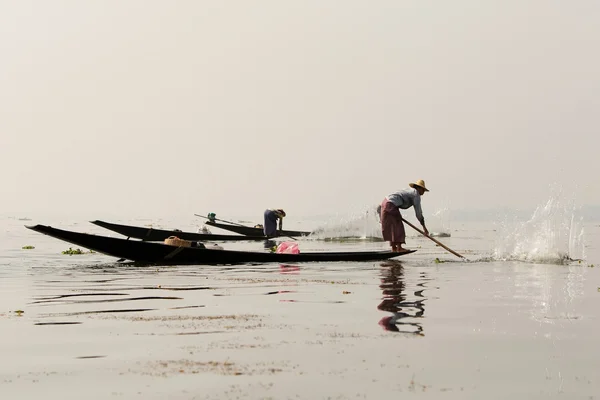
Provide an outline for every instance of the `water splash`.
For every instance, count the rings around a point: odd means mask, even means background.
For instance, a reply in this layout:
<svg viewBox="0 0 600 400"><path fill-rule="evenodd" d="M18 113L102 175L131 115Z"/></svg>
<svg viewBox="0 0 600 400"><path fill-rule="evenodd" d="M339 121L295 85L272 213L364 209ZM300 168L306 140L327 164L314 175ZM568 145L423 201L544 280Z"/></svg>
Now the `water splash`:
<svg viewBox="0 0 600 400"><path fill-rule="evenodd" d="M382 241L380 218L377 212L377 205L364 207L359 211L344 215L331 218L325 222L311 234L311 238L322 240L348 240L352 239L359 240ZM431 218L429 216L427 224L430 230L432 236L445 237L450 237L450 229L448 225L449 213L449 209L447 207L436 210ZM406 233L409 237L413 233L410 231ZM404 215L407 210L402 210Z"/></svg>
<svg viewBox="0 0 600 400"><path fill-rule="evenodd" d="M427 218L427 223L429 231L431 236L436 237L451 237L449 222L450 212L448 207L442 207L433 212L431 216Z"/></svg>
<svg viewBox="0 0 600 400"><path fill-rule="evenodd" d="M583 219L580 215L580 209L576 207L574 199L566 199L562 192L550 197L548 201L537 207L530 219L525 222L516 222L510 223L505 220L500 223L498 239L493 254L493 259L508 260L515 260L550 263L566 264L578 259L585 259Z"/></svg>
<svg viewBox="0 0 600 400"><path fill-rule="evenodd" d="M322 240L342 240L346 239L373 240L378 241L382 240L381 227L378 214L376 210L377 206L363 208L362 211L355 212L348 215L334 217L325 222L311 234L311 238Z"/></svg>

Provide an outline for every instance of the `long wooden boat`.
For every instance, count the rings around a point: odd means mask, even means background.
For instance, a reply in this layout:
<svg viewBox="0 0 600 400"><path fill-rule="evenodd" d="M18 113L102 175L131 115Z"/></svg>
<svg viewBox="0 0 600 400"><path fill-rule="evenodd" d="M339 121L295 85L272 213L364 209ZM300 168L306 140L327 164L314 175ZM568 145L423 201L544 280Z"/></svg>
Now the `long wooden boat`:
<svg viewBox="0 0 600 400"><path fill-rule="evenodd" d="M336 252L310 252L295 254L290 254L225 250L196 247L178 247L157 242L137 241L76 232L59 229L43 225L25 226L37 232L92 250L122 259L145 263L168 265L185 264L205 264L212 265L258 263L283 262L288 263L311 262L348 261L372 261L389 259L417 251L413 250L401 253L388 251Z"/></svg>
<svg viewBox="0 0 600 400"><path fill-rule="evenodd" d="M95 220L90 223L121 234L129 238L133 238L140 239L144 241L162 241L171 236L176 236L183 240L196 241L260 241L268 239L265 235L255 236L233 235L206 234L150 228L111 223L99 220Z"/></svg>
<svg viewBox="0 0 600 400"><path fill-rule="evenodd" d="M238 225L228 224L208 221L204 224L226 230L247 236L253 236L264 235L263 228L258 228ZM276 235L273 237L281 237L290 236L294 237L301 236L307 236L311 234L311 232L305 231L283 230L278 230Z"/></svg>

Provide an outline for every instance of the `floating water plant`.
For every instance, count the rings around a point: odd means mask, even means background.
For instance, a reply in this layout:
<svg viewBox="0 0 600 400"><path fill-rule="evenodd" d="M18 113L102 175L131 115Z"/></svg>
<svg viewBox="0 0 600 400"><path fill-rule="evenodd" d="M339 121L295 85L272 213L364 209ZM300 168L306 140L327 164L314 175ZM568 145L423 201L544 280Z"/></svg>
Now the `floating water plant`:
<svg viewBox="0 0 600 400"><path fill-rule="evenodd" d="M438 259L440 258L435 258L434 262L437 264L442 263L446 262L445 261Z"/></svg>
<svg viewBox="0 0 600 400"><path fill-rule="evenodd" d="M31 249L35 249L35 247L30 245L25 245L27 246L23 246L22 249L26 249L27 250Z"/></svg>
<svg viewBox="0 0 600 400"><path fill-rule="evenodd" d="M82 250L78 248L76 249L72 249L71 247L67 250L62 251L62 254L74 255L83 254L93 253L95 252L91 250L88 252L82 251Z"/></svg>
<svg viewBox="0 0 600 400"><path fill-rule="evenodd" d="M13 312L19 316L23 316L21 315L25 312L22 310L16 310Z"/></svg>
<svg viewBox="0 0 600 400"><path fill-rule="evenodd" d="M79 248L75 249L70 248L67 250L62 251L62 254L74 255L75 254L83 254L83 251L80 249Z"/></svg>

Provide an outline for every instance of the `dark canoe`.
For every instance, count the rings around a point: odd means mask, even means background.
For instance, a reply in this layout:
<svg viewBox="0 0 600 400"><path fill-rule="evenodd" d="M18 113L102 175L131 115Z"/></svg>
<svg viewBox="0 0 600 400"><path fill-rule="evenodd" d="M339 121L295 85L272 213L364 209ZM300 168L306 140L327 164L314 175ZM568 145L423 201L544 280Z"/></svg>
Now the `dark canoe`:
<svg viewBox="0 0 600 400"><path fill-rule="evenodd" d="M89 221L96 225L121 234L129 238L134 238L146 241L162 241L171 236L176 236L183 240L198 241L244 241L255 240L259 241L268 239L264 235L256 236L232 235L200 234L201 233L186 232L158 229L116 224L98 220Z"/></svg>
<svg viewBox="0 0 600 400"><path fill-rule="evenodd" d="M137 241L69 231L58 229L43 225L26 226L26 227L40 233L101 253L119 258L138 262L167 265L186 264L206 264L210 265L281 262L289 263L306 262L347 261L368 261L383 260L411 253L417 250L398 253L387 251L339 252L318 252L294 254L282 254L267 252L254 252L210 249L194 247L177 247L157 242Z"/></svg>
<svg viewBox="0 0 600 400"><path fill-rule="evenodd" d="M264 235L263 228L259 228L227 224L208 221L206 224L207 225L215 227L237 233L242 235L249 236L253 236ZM308 236L311 232L304 231L282 230L278 230L276 235L274 237L290 236L294 237L299 236Z"/></svg>

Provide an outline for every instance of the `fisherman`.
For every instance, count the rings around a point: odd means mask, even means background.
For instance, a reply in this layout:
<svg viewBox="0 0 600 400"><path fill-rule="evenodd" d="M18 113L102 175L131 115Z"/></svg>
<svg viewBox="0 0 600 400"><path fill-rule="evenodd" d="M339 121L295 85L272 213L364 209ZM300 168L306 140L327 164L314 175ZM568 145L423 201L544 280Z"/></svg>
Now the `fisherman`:
<svg viewBox="0 0 600 400"><path fill-rule="evenodd" d="M282 221L286 214L283 209L267 209L264 213L264 220L263 229L264 235L268 237L272 237L276 235L277 230L282 230Z"/></svg>
<svg viewBox="0 0 600 400"><path fill-rule="evenodd" d="M383 239L389 241L393 252L399 252L408 251L401 246L405 243L405 231L400 209L407 209L414 206L416 216L424 231L428 236L429 232L426 228L421 206L421 196L428 191L423 180L418 180L417 182L409 184L410 188L395 192L385 197L381 205L380 222L381 220Z"/></svg>

